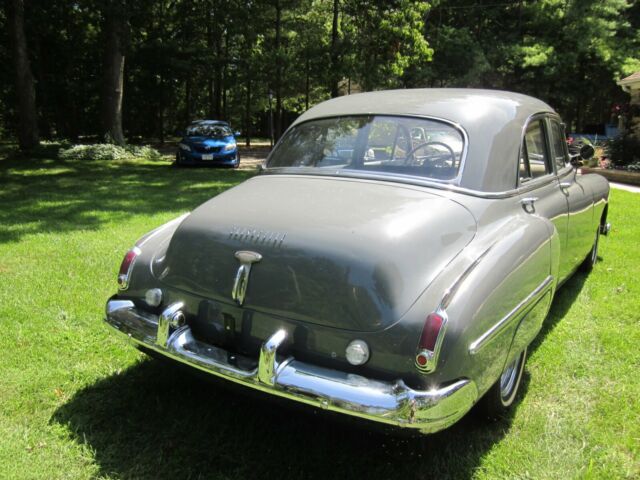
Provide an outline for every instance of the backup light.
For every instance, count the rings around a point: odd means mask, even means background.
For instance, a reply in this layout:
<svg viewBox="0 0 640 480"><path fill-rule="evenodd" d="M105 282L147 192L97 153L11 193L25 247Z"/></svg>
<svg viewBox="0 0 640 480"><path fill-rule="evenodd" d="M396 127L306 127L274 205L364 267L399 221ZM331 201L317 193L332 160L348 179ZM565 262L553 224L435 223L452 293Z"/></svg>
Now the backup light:
<svg viewBox="0 0 640 480"><path fill-rule="evenodd" d="M351 364L356 366L365 364L368 361L370 354L369 348L366 342L362 340L354 340L350 342L346 349L346 355L347 361Z"/></svg>
<svg viewBox="0 0 640 480"><path fill-rule="evenodd" d="M145 296L145 300L148 305L152 307L156 307L160 305L162 301L162 290L158 288L154 288L146 291Z"/></svg>
<svg viewBox="0 0 640 480"><path fill-rule="evenodd" d="M141 254L141 250L137 247L134 247L126 253L124 258L121 264L117 280L118 286L120 290L127 290L129 283L130 275L136 259Z"/></svg>

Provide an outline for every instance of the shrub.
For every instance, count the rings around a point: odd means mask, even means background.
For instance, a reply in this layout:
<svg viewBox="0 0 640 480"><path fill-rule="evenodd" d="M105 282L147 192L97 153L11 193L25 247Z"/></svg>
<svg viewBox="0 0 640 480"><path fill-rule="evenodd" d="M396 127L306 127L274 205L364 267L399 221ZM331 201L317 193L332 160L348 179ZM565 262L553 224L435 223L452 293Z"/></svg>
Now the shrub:
<svg viewBox="0 0 640 480"><path fill-rule="evenodd" d="M129 145L124 147L108 143L106 144L100 144L74 145L69 148L60 150L59 154L59 158L63 160L78 160L82 161L89 160L123 160L140 158L148 160L159 160L163 157L158 151L149 146L133 146Z"/></svg>
<svg viewBox="0 0 640 480"><path fill-rule="evenodd" d="M627 134L628 135L620 135L608 141L606 147L607 155L614 167L619 167L627 169L629 166L640 163L640 139L639 139Z"/></svg>
<svg viewBox="0 0 640 480"><path fill-rule="evenodd" d="M640 162L638 162L629 165L625 168L629 171L636 172L640 172Z"/></svg>
<svg viewBox="0 0 640 480"><path fill-rule="evenodd" d="M86 145L74 145L67 149L60 150L59 158L65 160L118 160L126 158L128 155L125 149L119 146L111 144L90 144Z"/></svg>
<svg viewBox="0 0 640 480"><path fill-rule="evenodd" d="M133 157L143 158L147 160L155 161L162 160L162 154L157 150L147 145L142 146L128 146L127 149Z"/></svg>

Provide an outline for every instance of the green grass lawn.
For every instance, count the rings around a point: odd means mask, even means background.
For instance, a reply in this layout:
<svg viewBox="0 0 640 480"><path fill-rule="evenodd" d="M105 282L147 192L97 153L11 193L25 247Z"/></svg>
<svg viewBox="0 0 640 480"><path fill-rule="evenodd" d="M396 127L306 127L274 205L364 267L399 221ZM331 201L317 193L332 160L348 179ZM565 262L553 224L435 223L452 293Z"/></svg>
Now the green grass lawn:
<svg viewBox="0 0 640 480"><path fill-rule="evenodd" d="M137 352L111 333L102 320L104 303L116 288L116 272L124 252L145 232L247 178L251 173L216 169L175 169L164 163L62 163L58 161L1 159L0 163L0 388L0 478L191 478L370 478L638 478L640 474L640 246L640 195L613 190L609 216L613 226L612 235L601 242L601 261L589 276L576 275L558 293L541 334L531 348L519 403L510 416L491 424L471 414L449 430L424 438L398 437L312 411L261 400L190 375Z"/></svg>

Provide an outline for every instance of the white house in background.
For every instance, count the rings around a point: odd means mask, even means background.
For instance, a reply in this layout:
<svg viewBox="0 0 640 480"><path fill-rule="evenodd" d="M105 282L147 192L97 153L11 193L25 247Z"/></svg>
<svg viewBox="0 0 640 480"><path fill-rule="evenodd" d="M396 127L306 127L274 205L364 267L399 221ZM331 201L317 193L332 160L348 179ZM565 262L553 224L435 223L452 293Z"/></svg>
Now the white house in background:
<svg viewBox="0 0 640 480"><path fill-rule="evenodd" d="M629 76L622 79L617 82L625 92L629 93L631 97L630 104L632 107L632 112L637 112L640 108L640 71L638 71ZM640 116L636 113L631 119L631 124L626 126L625 127L631 130L635 136L640 137Z"/></svg>

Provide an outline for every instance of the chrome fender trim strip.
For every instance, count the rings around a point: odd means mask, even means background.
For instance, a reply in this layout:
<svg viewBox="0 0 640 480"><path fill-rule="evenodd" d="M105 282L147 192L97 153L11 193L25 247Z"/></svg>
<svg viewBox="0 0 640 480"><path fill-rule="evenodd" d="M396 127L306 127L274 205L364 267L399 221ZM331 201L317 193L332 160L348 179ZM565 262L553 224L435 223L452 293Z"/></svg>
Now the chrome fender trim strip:
<svg viewBox="0 0 640 480"><path fill-rule="evenodd" d="M506 315L484 333L469 345L469 352L472 356L476 354L509 324L516 319L531 306L536 303L539 299L551 289L553 285L553 276L549 275L545 279L541 284Z"/></svg>

